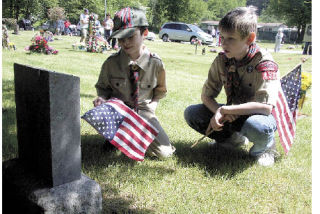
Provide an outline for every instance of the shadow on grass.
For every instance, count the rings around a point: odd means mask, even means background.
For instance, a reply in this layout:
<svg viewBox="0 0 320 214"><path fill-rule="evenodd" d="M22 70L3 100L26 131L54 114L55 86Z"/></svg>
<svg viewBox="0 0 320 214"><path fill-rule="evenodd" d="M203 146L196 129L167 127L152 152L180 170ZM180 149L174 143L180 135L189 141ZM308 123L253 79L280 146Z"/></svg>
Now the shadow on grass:
<svg viewBox="0 0 320 214"><path fill-rule="evenodd" d="M242 172L246 169L250 167L255 163L253 158L249 156L248 152L243 149L235 150L222 148L221 146L210 146L206 143L203 142L199 144L192 148L189 147L193 144L182 142L173 142L174 146L176 147L176 151L175 155L177 158L179 164L186 166L197 166L204 169L206 175L213 176L220 176L228 178L231 178L237 174Z"/></svg>
<svg viewBox="0 0 320 214"><path fill-rule="evenodd" d="M89 94L85 94L81 93L80 96L82 98L92 98L92 99L96 97L95 95Z"/></svg>
<svg viewBox="0 0 320 214"><path fill-rule="evenodd" d="M82 168L85 172L89 172L98 177L102 176L103 178L99 179L103 194L103 213L154 213L155 211L148 209L135 208L135 199L134 195L131 195L123 197L120 191L121 185L130 182L142 182L149 177L154 180L163 178L167 174L174 173L174 170L159 166L150 166L147 164L141 164L129 158L116 149L111 149L108 151L104 145L104 138L99 135L82 135L81 138L82 164ZM111 178L108 182L103 182L103 179L109 177Z"/></svg>

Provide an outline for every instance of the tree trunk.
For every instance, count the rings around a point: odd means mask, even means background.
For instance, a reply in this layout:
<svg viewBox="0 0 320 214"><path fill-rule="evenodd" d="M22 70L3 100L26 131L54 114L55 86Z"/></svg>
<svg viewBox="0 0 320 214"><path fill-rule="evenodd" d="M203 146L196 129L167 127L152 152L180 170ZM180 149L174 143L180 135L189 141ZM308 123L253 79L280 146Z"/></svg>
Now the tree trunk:
<svg viewBox="0 0 320 214"><path fill-rule="evenodd" d="M14 29L14 34L19 35L19 25L17 23Z"/></svg>
<svg viewBox="0 0 320 214"><path fill-rule="evenodd" d="M13 18L14 16L14 10L13 1L10 1L10 8L9 6L10 10L9 9L10 12L10 18Z"/></svg>
<svg viewBox="0 0 320 214"><path fill-rule="evenodd" d="M18 22L19 19L20 12L20 8L19 4L16 4L15 7L15 17Z"/></svg>

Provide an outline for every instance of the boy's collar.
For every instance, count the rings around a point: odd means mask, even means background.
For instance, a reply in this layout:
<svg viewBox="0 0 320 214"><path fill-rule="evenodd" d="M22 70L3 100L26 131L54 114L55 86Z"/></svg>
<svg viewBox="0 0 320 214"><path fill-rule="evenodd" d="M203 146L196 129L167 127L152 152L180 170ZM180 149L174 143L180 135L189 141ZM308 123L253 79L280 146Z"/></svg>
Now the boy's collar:
<svg viewBox="0 0 320 214"><path fill-rule="evenodd" d="M240 61L236 61L235 58L230 58L232 59L227 58L223 51L223 53L225 60L226 63L231 64L235 64L237 68L245 65L249 63L260 50L260 49L256 43L252 43L249 47L249 49L246 55Z"/></svg>
<svg viewBox="0 0 320 214"><path fill-rule="evenodd" d="M151 67L149 63L150 57L150 52L146 46L144 45L142 46L143 50L141 55L140 56L135 62L142 70L147 71L151 69ZM127 54L122 50L121 51L121 61L127 63L125 64L129 66L131 60Z"/></svg>

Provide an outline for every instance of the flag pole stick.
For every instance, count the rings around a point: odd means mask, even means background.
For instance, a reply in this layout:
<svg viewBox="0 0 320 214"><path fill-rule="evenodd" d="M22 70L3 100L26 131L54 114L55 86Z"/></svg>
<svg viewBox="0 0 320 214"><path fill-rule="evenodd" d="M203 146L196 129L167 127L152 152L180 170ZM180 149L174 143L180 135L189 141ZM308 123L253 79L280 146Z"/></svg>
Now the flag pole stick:
<svg viewBox="0 0 320 214"><path fill-rule="evenodd" d="M202 140L206 137L207 137L211 134L212 134L214 130L212 129L210 132L203 136L193 144L190 148L193 148L195 146Z"/></svg>

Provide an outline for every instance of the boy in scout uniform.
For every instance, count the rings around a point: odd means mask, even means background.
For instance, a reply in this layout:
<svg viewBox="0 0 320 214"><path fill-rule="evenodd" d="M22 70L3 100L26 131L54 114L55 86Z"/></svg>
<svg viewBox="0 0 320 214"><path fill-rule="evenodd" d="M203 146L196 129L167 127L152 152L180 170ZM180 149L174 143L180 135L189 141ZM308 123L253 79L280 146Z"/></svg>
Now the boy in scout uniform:
<svg viewBox="0 0 320 214"><path fill-rule="evenodd" d="M262 51L255 43L257 20L254 6L236 8L225 15L225 16L219 23L219 27L223 52L219 53L212 64L208 73L208 77L203 86L201 97L203 104L194 105L188 106L184 113L186 121L190 127L203 134L209 134L210 138L215 139L216 144L225 147L238 147L249 140L254 143L253 147L250 149L249 154L257 159L258 164L265 166L270 166L274 164L275 148L274 134L276 130L276 121L274 117L271 113L276 104L278 90L280 85L278 67L273 60L271 55ZM223 87L227 97L227 101L226 105L219 104L216 99Z"/></svg>
<svg viewBox="0 0 320 214"><path fill-rule="evenodd" d="M160 58L156 55L151 53L143 43L148 33L146 15L140 10L129 8L124 8L115 14L114 21L114 30L110 38L117 38L121 49L116 53L112 55L104 62L97 82L95 86L96 88L98 97L93 102L96 107L101 104L111 97L115 97L120 99L136 111L141 116L147 120L158 129L159 133L155 140L151 143L147 151L147 155L163 158L170 157L173 153L175 149L171 144L167 135L156 118L155 111L159 100L165 96L167 91L166 84L166 80L164 66Z"/></svg>

